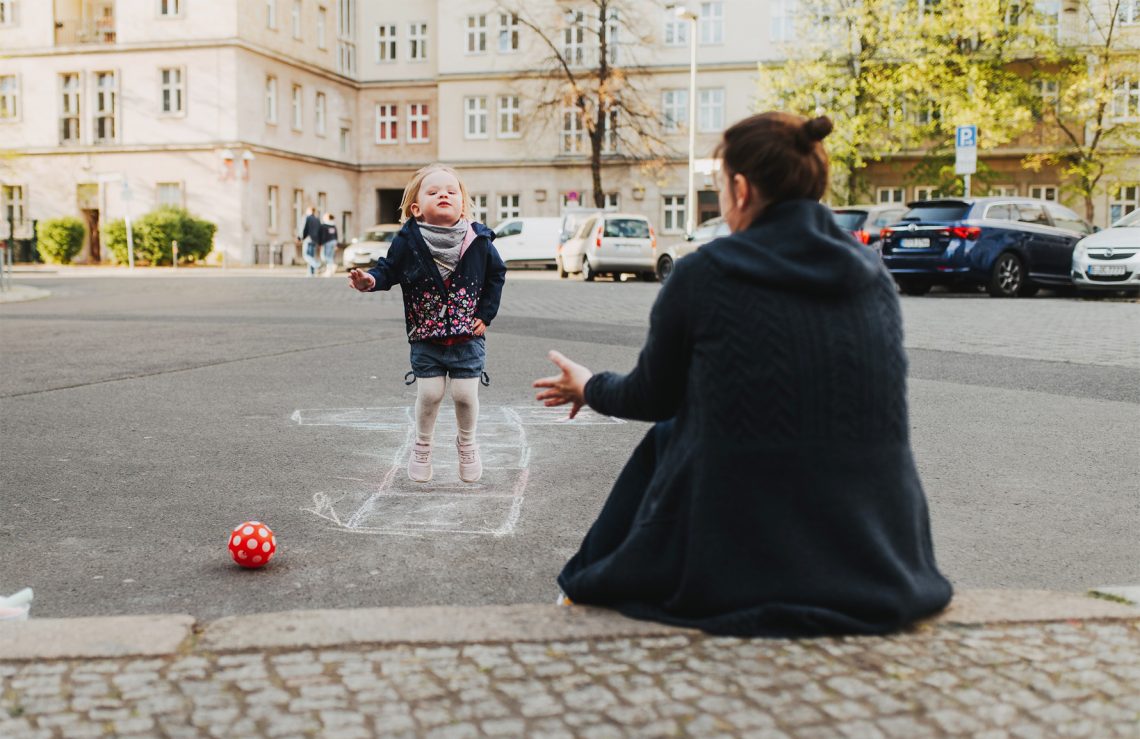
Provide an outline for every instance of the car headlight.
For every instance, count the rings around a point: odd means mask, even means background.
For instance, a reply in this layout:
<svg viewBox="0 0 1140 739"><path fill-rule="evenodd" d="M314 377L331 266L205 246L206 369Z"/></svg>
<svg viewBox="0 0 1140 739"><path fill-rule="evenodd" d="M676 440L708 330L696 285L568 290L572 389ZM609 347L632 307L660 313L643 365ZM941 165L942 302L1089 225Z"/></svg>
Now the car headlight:
<svg viewBox="0 0 1140 739"><path fill-rule="evenodd" d="M1087 247L1082 239L1075 245L1072 256L1073 260L1082 260L1086 258L1087 254Z"/></svg>

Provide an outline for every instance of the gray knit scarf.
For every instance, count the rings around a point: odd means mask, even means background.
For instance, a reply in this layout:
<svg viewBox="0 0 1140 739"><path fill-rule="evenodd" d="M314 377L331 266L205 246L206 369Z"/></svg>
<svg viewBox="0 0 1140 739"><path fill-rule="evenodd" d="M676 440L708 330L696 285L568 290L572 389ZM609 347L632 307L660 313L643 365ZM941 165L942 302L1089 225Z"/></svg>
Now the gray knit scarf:
<svg viewBox="0 0 1140 739"><path fill-rule="evenodd" d="M443 279L447 280L454 270L459 260L461 248L469 225L466 220L460 219L458 223L450 227L429 225L422 222L418 224L424 239Z"/></svg>

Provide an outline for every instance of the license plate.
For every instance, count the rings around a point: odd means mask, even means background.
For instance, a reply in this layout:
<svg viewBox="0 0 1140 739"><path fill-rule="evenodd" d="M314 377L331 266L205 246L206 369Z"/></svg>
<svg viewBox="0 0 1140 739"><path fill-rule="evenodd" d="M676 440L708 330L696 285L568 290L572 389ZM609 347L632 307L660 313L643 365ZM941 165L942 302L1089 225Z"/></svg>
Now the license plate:
<svg viewBox="0 0 1140 739"><path fill-rule="evenodd" d="M1087 274L1101 276L1122 276L1126 274L1126 267L1123 265L1089 265Z"/></svg>
<svg viewBox="0 0 1140 739"><path fill-rule="evenodd" d="M930 244L930 240L927 238L903 238L900 242L900 248L927 248Z"/></svg>
<svg viewBox="0 0 1140 739"><path fill-rule="evenodd" d="M616 246L620 249L637 249L641 247L637 244L627 243L618 243Z"/></svg>

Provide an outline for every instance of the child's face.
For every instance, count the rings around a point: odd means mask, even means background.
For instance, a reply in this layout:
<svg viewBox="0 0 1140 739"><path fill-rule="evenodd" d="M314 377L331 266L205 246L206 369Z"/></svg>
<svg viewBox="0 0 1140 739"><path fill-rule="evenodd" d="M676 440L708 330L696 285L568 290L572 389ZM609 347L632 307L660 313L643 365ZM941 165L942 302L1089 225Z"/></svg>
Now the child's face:
<svg viewBox="0 0 1140 739"><path fill-rule="evenodd" d="M449 173L441 170L437 170L428 174L421 183L417 198L410 208L412 216L430 225L443 226L451 226L458 222L462 214L461 189L457 178Z"/></svg>

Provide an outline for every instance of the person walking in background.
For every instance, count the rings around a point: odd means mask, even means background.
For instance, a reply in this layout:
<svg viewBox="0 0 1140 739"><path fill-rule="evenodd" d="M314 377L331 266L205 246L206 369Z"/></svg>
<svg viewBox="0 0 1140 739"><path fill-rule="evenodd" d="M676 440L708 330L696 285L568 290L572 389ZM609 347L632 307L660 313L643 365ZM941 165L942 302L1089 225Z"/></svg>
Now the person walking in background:
<svg viewBox="0 0 1140 739"><path fill-rule="evenodd" d="M320 224L318 241L323 252L324 272L324 277L330 277L336 272L335 255L338 242L338 231L334 216L331 212L325 214L324 221Z"/></svg>
<svg viewBox="0 0 1140 739"><path fill-rule="evenodd" d="M321 223L316 214L316 208L310 207L307 211L300 238L303 242L303 257L308 266L308 275L313 276L320 265L320 261L317 255L317 249L320 242L320 233Z"/></svg>
<svg viewBox="0 0 1140 739"><path fill-rule="evenodd" d="M432 477L432 453L435 423L449 375L458 431L456 440L460 478L465 482L477 482L482 474L482 463L475 437L479 410L478 385L483 376L486 356L485 333L497 313L507 269L493 244L494 232L483 224L472 221L473 205L464 184L453 169L435 163L419 170L406 187L400 208L403 227L392 241L387 253L369 272L349 269L349 285L362 292L387 290L399 283L403 296L411 365L417 387L416 438L407 469L410 480L427 483Z"/></svg>
<svg viewBox="0 0 1140 739"><path fill-rule="evenodd" d="M655 423L619 475L597 519L557 579L565 595L575 603L610 607L631 616L739 636L790 636L887 633L942 610L953 590L935 563L927 504L910 449L901 310L893 281L874 251L858 247L822 203L830 169L822 140L832 129L831 120L770 112L743 119L724 132L717 154L722 159L720 209L733 232L678 261L651 309L649 335L630 374L595 373L555 352L549 355L562 374L537 380L538 398L548 406L570 404L572 418L585 403L602 414Z"/></svg>

